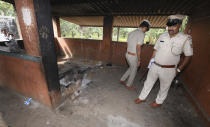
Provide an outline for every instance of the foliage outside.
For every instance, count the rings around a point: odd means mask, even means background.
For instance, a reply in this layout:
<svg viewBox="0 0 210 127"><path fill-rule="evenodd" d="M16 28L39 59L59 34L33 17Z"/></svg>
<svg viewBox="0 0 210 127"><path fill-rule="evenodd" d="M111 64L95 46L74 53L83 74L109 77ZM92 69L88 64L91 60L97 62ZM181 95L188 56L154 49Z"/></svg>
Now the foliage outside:
<svg viewBox="0 0 210 127"><path fill-rule="evenodd" d="M20 39L20 37L18 31L16 20L16 13L14 8L12 4L5 2L1 0L0 1L0 29L6 29L7 32L14 34L15 38L16 39Z"/></svg>
<svg viewBox="0 0 210 127"><path fill-rule="evenodd" d="M70 38L74 38L87 39L102 40L103 38L103 27L83 27L67 21L62 19L60 19L61 35L61 37Z"/></svg>
<svg viewBox="0 0 210 127"><path fill-rule="evenodd" d="M149 42L151 43L149 44L155 44L155 43L157 39L160 35L161 33L165 32L165 29L161 29L151 28L147 33L146 31L145 40L144 38L144 43ZM119 28L119 37L118 41L121 42L125 42L127 41L128 33L138 28ZM113 30L113 37L112 39L113 41L117 41L117 31L118 33L117 29L118 31L117 27L114 27Z"/></svg>
<svg viewBox="0 0 210 127"><path fill-rule="evenodd" d="M73 23L71 23L62 19L60 19L61 31L61 37L72 38L89 39L102 40L103 38L103 27L80 27L80 26ZM127 41L128 33L138 28L135 28L113 27L112 41L122 42L126 42ZM151 28L146 34L145 36L144 43L148 42L150 44L155 44L160 35L167 31L163 28ZM188 19L187 15L184 20L180 29L181 32L184 32ZM118 29L119 31L119 38L118 35Z"/></svg>
<svg viewBox="0 0 210 127"><path fill-rule="evenodd" d="M15 15L15 11L13 5L9 3L5 2L1 0L0 1L0 15L3 16L10 16L15 17L16 13Z"/></svg>

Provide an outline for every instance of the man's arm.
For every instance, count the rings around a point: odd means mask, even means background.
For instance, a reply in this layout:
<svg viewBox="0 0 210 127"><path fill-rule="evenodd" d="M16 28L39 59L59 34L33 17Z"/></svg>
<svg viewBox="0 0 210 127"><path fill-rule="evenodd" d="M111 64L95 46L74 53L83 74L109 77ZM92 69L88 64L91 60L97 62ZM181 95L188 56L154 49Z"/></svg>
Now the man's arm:
<svg viewBox="0 0 210 127"><path fill-rule="evenodd" d="M185 56L183 62L179 65L180 66L176 68L179 69L181 72L187 64L188 64L191 59L192 56ZM178 72L177 71L177 73L178 73Z"/></svg>
<svg viewBox="0 0 210 127"><path fill-rule="evenodd" d="M137 50L136 48L137 52L137 56L138 62L138 66L140 66L140 61L141 57L140 59L141 53L141 45L139 44L136 46Z"/></svg>
<svg viewBox="0 0 210 127"><path fill-rule="evenodd" d="M185 56L183 61L180 63L179 67L177 67L177 71L180 70L178 71L182 71L187 64L188 64L191 59L193 54L192 41L191 36L188 36L188 38L185 44L184 43L183 51Z"/></svg>

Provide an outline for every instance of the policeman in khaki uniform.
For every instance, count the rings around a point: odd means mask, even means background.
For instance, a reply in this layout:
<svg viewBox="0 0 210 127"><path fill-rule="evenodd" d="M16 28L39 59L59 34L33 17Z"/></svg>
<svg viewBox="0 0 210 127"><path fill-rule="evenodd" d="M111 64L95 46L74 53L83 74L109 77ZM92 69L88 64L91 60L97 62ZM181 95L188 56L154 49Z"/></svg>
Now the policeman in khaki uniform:
<svg viewBox="0 0 210 127"><path fill-rule="evenodd" d="M137 69L140 64L141 44L142 46L144 42L145 32L147 32L149 30L150 26L150 22L147 20L143 20L138 29L135 30L129 33L127 41L127 48L126 59L129 65L129 67L125 73L120 80L120 82L124 85L129 89L131 89L135 90L136 89L132 86L137 70ZM127 80L126 84L125 81L125 80Z"/></svg>
<svg viewBox="0 0 210 127"><path fill-rule="evenodd" d="M168 21L166 25L168 26L168 32L162 34L157 41L156 45L154 47L152 58L150 62L154 61L153 62L149 70L146 81L145 80L144 86L140 94L138 99L135 100L135 103L138 104L145 101L146 98L150 92L156 81L159 77L160 83L160 89L156 98L156 101L150 104L151 107L159 107L163 103L166 98L171 84L173 80L177 73L181 72L186 64L190 61L191 57L193 54L192 44L192 40L190 36L186 34L179 32L179 29L182 23L184 16L180 15L172 15L168 17ZM183 62L179 64L180 59L180 55L184 52L185 57Z"/></svg>

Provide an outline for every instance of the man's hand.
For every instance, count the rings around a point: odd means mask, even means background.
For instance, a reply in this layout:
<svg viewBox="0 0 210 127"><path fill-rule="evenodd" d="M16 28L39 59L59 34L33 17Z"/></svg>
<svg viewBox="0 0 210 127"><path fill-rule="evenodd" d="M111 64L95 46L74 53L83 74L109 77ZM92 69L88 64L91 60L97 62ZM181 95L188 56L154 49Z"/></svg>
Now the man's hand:
<svg viewBox="0 0 210 127"><path fill-rule="evenodd" d="M138 62L137 67L141 66L140 65L140 60L141 56L140 58L141 54L141 45L137 45L136 47L137 53Z"/></svg>
<svg viewBox="0 0 210 127"><path fill-rule="evenodd" d="M150 62L149 63L148 68L150 69L151 66L154 61L155 61L154 58L151 58Z"/></svg>
<svg viewBox="0 0 210 127"><path fill-rule="evenodd" d="M151 66L154 61L155 61L154 58L156 54L156 50L154 48L152 56L148 65L148 69L150 69Z"/></svg>
<svg viewBox="0 0 210 127"><path fill-rule="evenodd" d="M176 75L179 73L176 68Z"/></svg>
<svg viewBox="0 0 210 127"><path fill-rule="evenodd" d="M182 71L178 68L176 68L176 75Z"/></svg>
<svg viewBox="0 0 210 127"><path fill-rule="evenodd" d="M180 64L178 68L177 67L176 71L176 75L177 74L179 73L178 70L177 69L178 69L179 69L181 73L181 70L183 70L183 69L189 62L192 56L185 56L183 62L181 63Z"/></svg>

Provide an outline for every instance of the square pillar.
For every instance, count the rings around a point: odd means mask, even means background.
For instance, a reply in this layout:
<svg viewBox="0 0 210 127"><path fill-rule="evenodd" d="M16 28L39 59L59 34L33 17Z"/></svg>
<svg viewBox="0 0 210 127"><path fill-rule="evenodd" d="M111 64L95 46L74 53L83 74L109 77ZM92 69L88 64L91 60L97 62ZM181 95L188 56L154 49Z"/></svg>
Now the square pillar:
<svg viewBox="0 0 210 127"><path fill-rule="evenodd" d="M20 26L21 31L23 40L24 40L24 46L27 54L33 56L40 56L39 46L39 42L38 35L36 19L34 7L33 2L33 0L15 0L15 6L17 14L18 19Z"/></svg>
<svg viewBox="0 0 210 127"><path fill-rule="evenodd" d="M54 39L52 20L51 11L50 1L48 0L15 0L15 5L17 12L18 17L20 24L21 30L23 37L24 45L26 49L27 54L35 56L40 56L42 60L40 64L40 69L45 77L47 84L49 95L51 99L52 104L54 104L59 96L60 96L60 87L58 75L58 71L56 53Z"/></svg>
<svg viewBox="0 0 210 127"><path fill-rule="evenodd" d="M113 16L106 16L104 17L103 32L103 40L102 42L100 52L101 52L100 54L102 55L99 55L103 58L99 58L107 62L111 62L112 52L111 41L112 43L112 37L113 21Z"/></svg>

